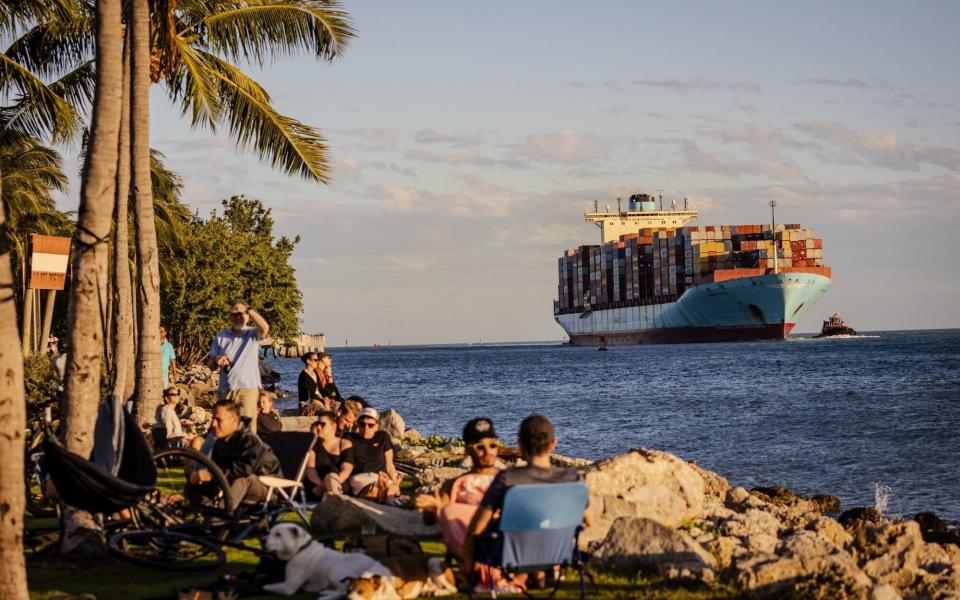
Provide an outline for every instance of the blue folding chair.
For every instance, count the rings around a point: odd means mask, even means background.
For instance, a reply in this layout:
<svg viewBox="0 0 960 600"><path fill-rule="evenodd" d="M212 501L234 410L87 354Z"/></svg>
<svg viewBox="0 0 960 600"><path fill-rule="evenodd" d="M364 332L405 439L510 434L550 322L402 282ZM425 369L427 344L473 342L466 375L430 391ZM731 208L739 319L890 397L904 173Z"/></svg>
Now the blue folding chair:
<svg viewBox="0 0 960 600"><path fill-rule="evenodd" d="M580 598L585 598L585 583L582 557L578 547L578 540L589 495L586 485L580 481L566 483L518 485L510 488L506 493L499 523L495 530L480 536L477 541L476 561L503 570L505 574L551 571L555 565L577 568L580 578ZM559 588L560 580L558 577L549 596L553 596ZM471 574L471 598L473 593L475 574ZM525 590L524 595L532 596Z"/></svg>

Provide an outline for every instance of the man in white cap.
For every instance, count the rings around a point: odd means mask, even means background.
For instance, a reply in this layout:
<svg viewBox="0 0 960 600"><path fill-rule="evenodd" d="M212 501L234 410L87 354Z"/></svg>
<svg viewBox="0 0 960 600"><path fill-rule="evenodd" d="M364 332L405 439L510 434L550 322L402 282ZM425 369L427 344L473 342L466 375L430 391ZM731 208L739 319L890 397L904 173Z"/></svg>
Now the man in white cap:
<svg viewBox="0 0 960 600"><path fill-rule="evenodd" d="M243 301L238 299L231 307L230 314L231 326L217 333L211 345L210 353L211 367L220 369L218 395L218 400L232 400L239 406L241 416L250 419L249 427L252 432L256 432L259 390L262 386L259 367L259 355L260 341L268 335L270 327L266 320ZM251 318L255 326L246 326Z"/></svg>
<svg viewBox="0 0 960 600"><path fill-rule="evenodd" d="M379 429L379 415L373 407L367 407L359 412L356 425L358 432L348 434L341 440L340 457L341 464L338 480L341 485L346 484L348 492L356 496L384 503L396 503L401 500L399 486L403 476L398 472L394 464L394 449L389 435Z"/></svg>

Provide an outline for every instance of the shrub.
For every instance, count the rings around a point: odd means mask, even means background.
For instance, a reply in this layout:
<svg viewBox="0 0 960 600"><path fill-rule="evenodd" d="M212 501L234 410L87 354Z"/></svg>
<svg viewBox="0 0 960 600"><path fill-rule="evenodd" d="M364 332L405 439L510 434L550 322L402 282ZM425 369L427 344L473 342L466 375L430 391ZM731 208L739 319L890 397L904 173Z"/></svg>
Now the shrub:
<svg viewBox="0 0 960 600"><path fill-rule="evenodd" d="M38 354L24 358L24 379L25 391L28 404L39 406L45 406L54 402L58 396L59 376L55 366L53 357L46 354Z"/></svg>

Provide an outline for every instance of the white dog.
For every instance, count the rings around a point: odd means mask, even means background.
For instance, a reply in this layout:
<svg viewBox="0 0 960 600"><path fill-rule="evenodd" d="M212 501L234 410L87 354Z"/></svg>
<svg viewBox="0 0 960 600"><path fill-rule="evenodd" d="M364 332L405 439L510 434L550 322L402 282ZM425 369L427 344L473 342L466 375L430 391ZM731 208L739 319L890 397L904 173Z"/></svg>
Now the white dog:
<svg viewBox="0 0 960 600"><path fill-rule="evenodd" d="M342 553L326 547L314 540L305 529L292 523L280 523L271 528L265 546L281 560L286 561L285 581L263 585L264 591L290 596L301 590L308 592L322 592L318 600L330 600L346 598L348 594L346 582L366 574L382 576L386 586L392 587L392 575L389 569L367 555L359 553Z"/></svg>

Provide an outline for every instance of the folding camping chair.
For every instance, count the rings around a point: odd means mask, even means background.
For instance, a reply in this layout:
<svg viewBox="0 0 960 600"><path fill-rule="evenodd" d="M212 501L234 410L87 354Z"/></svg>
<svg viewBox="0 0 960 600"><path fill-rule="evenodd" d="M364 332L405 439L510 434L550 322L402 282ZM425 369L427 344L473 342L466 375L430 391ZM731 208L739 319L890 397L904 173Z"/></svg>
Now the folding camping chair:
<svg viewBox="0 0 960 600"><path fill-rule="evenodd" d="M589 494L585 483L578 482L520 485L509 488L506 494L498 528L477 539L476 561L502 570L505 574L528 573L551 570L555 566L578 568L580 579L580 599L585 598L585 582L582 557L577 546ZM474 598L475 573L471 575L470 597ZM558 590L560 582L559 576L549 596L553 596ZM525 589L524 595L532 597ZM496 598L496 592L490 593Z"/></svg>
<svg viewBox="0 0 960 600"><path fill-rule="evenodd" d="M271 448L281 464L284 477L268 476L258 476L259 481L269 489L263 505L265 514L271 502L279 501L281 505L279 512L290 510L296 512L305 524L309 524L307 512L310 507L306 499L306 492L303 482L307 466L307 459L318 439L312 432L280 432L262 435L261 439Z"/></svg>

